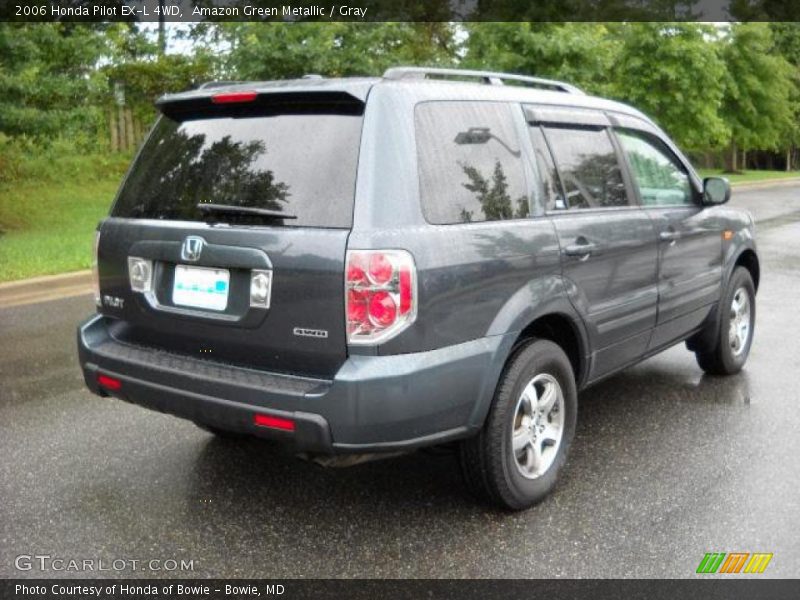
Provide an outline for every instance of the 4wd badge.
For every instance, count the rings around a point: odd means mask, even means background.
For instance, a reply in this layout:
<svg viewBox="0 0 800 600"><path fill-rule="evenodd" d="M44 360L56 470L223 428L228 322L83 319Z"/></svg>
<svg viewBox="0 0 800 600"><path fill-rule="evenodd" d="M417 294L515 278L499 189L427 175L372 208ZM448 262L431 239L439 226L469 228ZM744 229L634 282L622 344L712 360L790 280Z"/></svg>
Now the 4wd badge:
<svg viewBox="0 0 800 600"><path fill-rule="evenodd" d="M328 331L326 330L311 329L305 328L295 327L293 330L293 334L296 336L318 338L328 338Z"/></svg>

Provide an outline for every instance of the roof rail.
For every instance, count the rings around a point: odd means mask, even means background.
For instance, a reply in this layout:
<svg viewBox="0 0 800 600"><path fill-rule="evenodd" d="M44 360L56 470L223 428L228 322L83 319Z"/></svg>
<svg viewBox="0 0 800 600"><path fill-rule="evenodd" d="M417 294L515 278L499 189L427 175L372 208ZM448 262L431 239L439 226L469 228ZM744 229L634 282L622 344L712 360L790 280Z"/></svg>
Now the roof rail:
<svg viewBox="0 0 800 600"><path fill-rule="evenodd" d="M468 77L479 79L484 83L490 85L504 85L506 81L518 82L531 86L573 94L586 95L582 90L570 84L560 81L514 74L475 70L471 70L440 68L412 67L394 67L385 71L382 78L392 80L415 79L443 78Z"/></svg>

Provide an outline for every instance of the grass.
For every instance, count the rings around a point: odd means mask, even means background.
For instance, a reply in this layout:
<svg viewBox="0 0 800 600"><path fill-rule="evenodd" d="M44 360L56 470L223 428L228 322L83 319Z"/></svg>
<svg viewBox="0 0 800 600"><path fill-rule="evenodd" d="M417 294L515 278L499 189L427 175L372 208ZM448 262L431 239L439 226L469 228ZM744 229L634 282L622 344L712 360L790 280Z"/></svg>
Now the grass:
<svg viewBox="0 0 800 600"><path fill-rule="evenodd" d="M800 178L800 171L791 171L759 170L749 170L734 174L729 174L720 169L699 169L700 177L721 176L728 178L731 184L754 182L775 179L796 178Z"/></svg>
<svg viewBox="0 0 800 600"><path fill-rule="evenodd" d="M106 215L130 159L126 156L94 155L63 158L43 157L26 160L23 177L15 182L7 182L0 185L0 282L91 268L94 233L98 221Z"/></svg>

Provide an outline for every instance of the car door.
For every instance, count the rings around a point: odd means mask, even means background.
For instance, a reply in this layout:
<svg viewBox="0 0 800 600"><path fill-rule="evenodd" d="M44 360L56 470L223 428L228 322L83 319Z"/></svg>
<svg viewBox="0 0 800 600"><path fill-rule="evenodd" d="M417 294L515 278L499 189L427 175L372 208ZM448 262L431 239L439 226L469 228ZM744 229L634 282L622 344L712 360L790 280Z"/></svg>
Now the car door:
<svg viewBox="0 0 800 600"><path fill-rule="evenodd" d="M550 199L547 214L557 231L562 257L562 275L572 302L584 321L592 351L590 381L637 360L645 353L656 320L657 302L657 244L653 222L637 205L625 173L621 167L619 154L609 131L606 115L585 111L565 111L535 108L527 110L531 136L540 164L547 151L551 159L550 177L556 181L557 193Z"/></svg>
<svg viewBox="0 0 800 600"><path fill-rule="evenodd" d="M703 207L699 190L694 186L687 167L662 139L655 133L632 128L615 128L615 134L623 150L642 206L654 223L659 239L659 260L658 279L659 301L656 327L649 349L655 349L681 338L702 324L719 297L722 278L722 236L712 217L711 212Z"/></svg>

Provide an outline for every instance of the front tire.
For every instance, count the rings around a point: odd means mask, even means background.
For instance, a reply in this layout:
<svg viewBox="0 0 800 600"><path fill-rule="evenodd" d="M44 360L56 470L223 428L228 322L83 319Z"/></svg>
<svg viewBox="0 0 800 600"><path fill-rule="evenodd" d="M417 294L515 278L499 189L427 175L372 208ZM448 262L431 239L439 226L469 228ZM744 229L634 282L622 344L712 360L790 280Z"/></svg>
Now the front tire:
<svg viewBox="0 0 800 600"><path fill-rule="evenodd" d="M575 432L577 412L577 391L571 363L562 349L549 340L532 340L517 350L508 362L498 385L486 423L478 435L462 442L460 448L460 460L465 481L472 492L483 501L511 510L525 509L541 501L554 487Z"/></svg>
<svg viewBox="0 0 800 600"><path fill-rule="evenodd" d="M755 288L749 271L743 267L736 267L731 277L720 304L720 317L713 350L697 350L696 357L698 364L705 372L715 375L731 375L740 371L747 360L752 343L755 323Z"/></svg>

